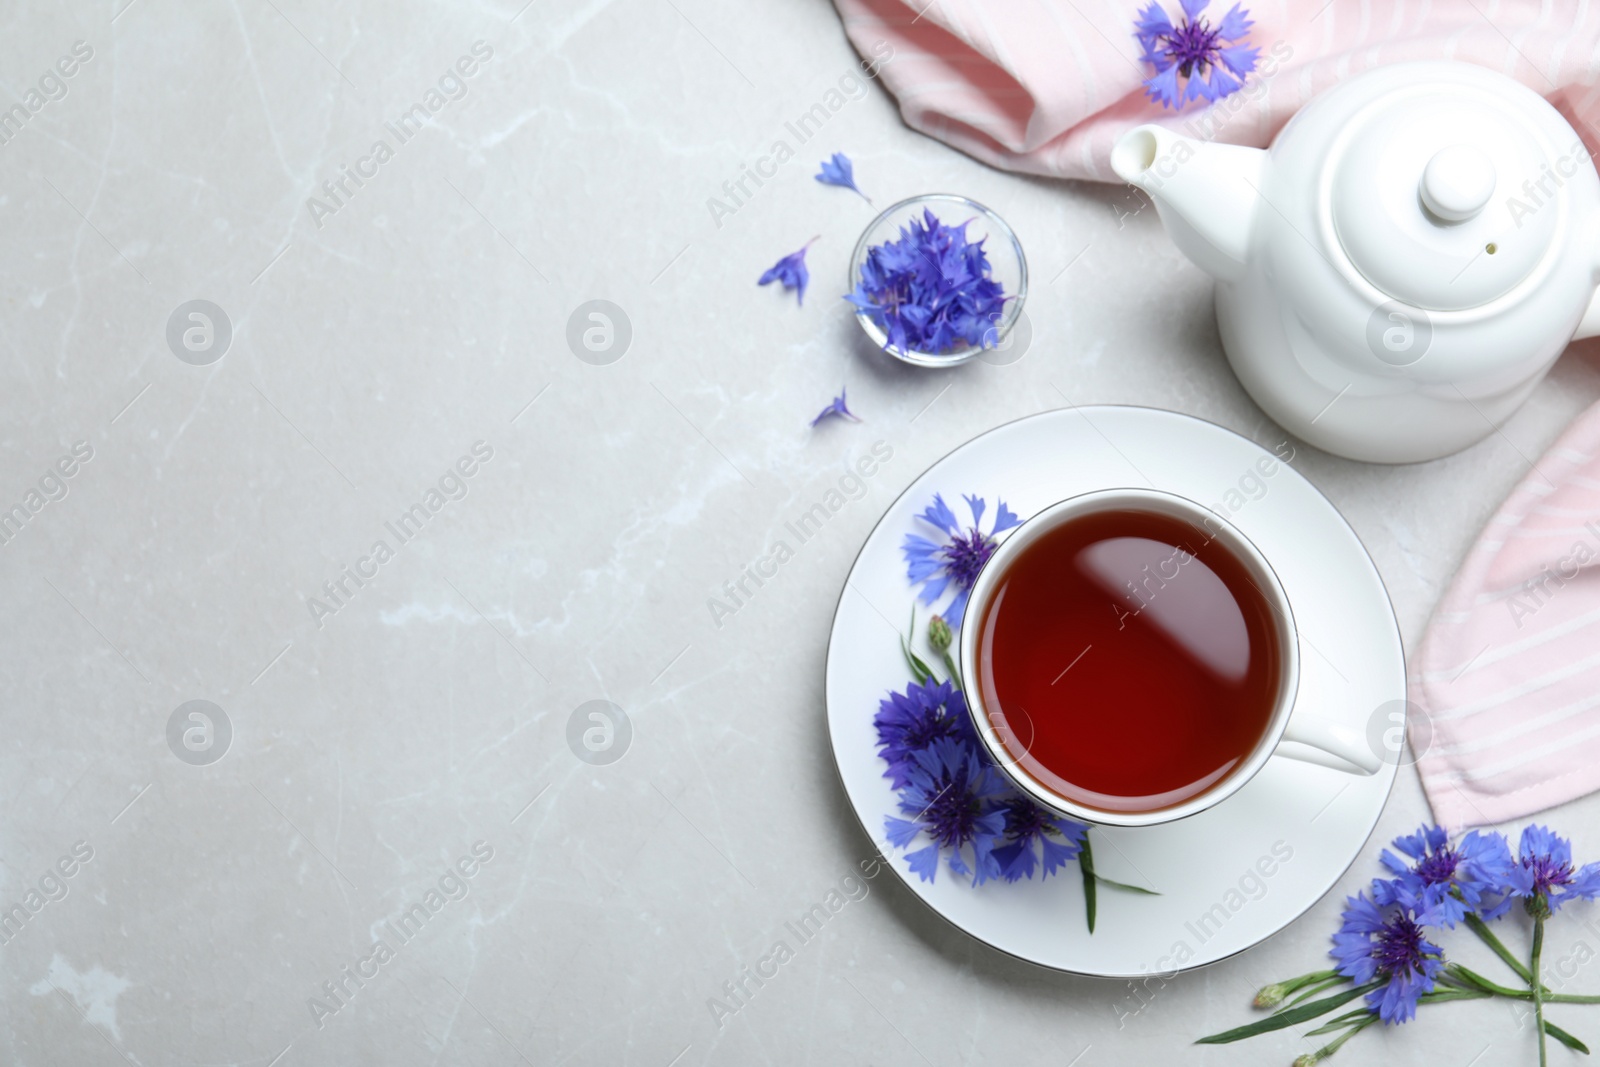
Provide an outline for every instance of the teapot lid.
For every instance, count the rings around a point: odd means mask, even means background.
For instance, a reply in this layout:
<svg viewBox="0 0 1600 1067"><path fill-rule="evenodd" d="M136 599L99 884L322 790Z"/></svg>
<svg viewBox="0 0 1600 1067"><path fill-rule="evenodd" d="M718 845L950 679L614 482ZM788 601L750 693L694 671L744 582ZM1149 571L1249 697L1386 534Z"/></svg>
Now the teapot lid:
<svg viewBox="0 0 1600 1067"><path fill-rule="evenodd" d="M1513 101L1458 84L1432 84L1388 94L1351 121L1341 137L1330 182L1332 220L1340 244L1353 265L1370 282L1393 299L1422 309L1446 311L1475 308L1505 294L1530 274L1547 252L1566 209L1563 177L1529 117L1518 113Z"/></svg>

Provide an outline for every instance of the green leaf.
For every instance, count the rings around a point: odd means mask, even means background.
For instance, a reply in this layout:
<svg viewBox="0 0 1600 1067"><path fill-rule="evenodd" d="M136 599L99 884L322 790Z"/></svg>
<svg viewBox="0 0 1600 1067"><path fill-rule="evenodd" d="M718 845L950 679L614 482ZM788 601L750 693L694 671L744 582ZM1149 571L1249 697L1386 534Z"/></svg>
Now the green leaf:
<svg viewBox="0 0 1600 1067"><path fill-rule="evenodd" d="M1329 997L1276 1013L1268 1018L1218 1034L1198 1039L1196 1044L1224 1044L1282 1029L1310 1020L1347 1003L1379 987L1382 983L1377 980L1360 986L1356 986Z"/></svg>
<svg viewBox="0 0 1600 1067"><path fill-rule="evenodd" d="M1124 883L1099 875L1095 872L1092 853L1089 842L1088 832L1086 829L1079 855L1080 867L1083 873L1087 903L1090 914L1090 930L1093 930L1095 899L1095 882L1128 891L1149 895L1162 895L1157 891Z"/></svg>
<svg viewBox="0 0 1600 1067"><path fill-rule="evenodd" d="M1503 988L1461 964L1451 964L1450 973L1463 980L1465 984L1491 994L1496 994L1502 992Z"/></svg>
<svg viewBox="0 0 1600 1067"><path fill-rule="evenodd" d="M1590 1049L1578 1038L1547 1020L1543 1024L1546 1033L1567 1047L1585 1055L1590 1055Z"/></svg>
<svg viewBox="0 0 1600 1067"><path fill-rule="evenodd" d="M925 684L931 676L925 665L911 652L903 637L901 643L904 656L916 683L920 685Z"/></svg>
<svg viewBox="0 0 1600 1067"><path fill-rule="evenodd" d="M925 684L931 680L936 680L932 670L918 657L912 651L902 638L902 648L913 675L918 684Z"/></svg>
<svg viewBox="0 0 1600 1067"><path fill-rule="evenodd" d="M1096 901L1097 877L1094 871L1092 852L1089 840L1089 835L1086 830L1079 854L1079 860L1083 881L1088 931L1093 934L1095 926L1097 899Z"/></svg>
<svg viewBox="0 0 1600 1067"><path fill-rule="evenodd" d="M1294 998L1278 1008L1278 1012L1289 1010L1298 1005L1311 999L1321 993L1336 986L1348 983L1350 979L1344 976L1337 976L1324 980L1306 988L1300 992Z"/></svg>
<svg viewBox="0 0 1600 1067"><path fill-rule="evenodd" d="M928 665L913 653L911 649L910 641L914 640L916 620L915 609L915 603L911 608L911 619L908 635L901 638L902 650L916 682L920 685L926 684L930 681L937 681L936 677Z"/></svg>
<svg viewBox="0 0 1600 1067"><path fill-rule="evenodd" d="M1489 928L1478 914L1468 912L1465 917L1465 924L1504 962L1527 984L1531 986L1532 976L1526 965L1517 958Z"/></svg>
<svg viewBox="0 0 1600 1067"><path fill-rule="evenodd" d="M1305 990L1289 1006L1316 994L1320 990L1347 980L1334 969L1322 969L1269 985L1259 990L1254 1006L1258 1008L1265 1008L1282 1005L1283 998L1298 991Z"/></svg>
<svg viewBox="0 0 1600 1067"><path fill-rule="evenodd" d="M1533 1000L1533 991L1529 990L1521 990L1500 985L1458 963L1450 963L1441 978L1445 981L1451 981L1465 988L1474 989L1491 995L1528 1000ZM1549 1002L1548 994L1545 1001Z"/></svg>
<svg viewBox="0 0 1600 1067"><path fill-rule="evenodd" d="M1146 895L1162 895L1158 891L1113 880L1097 874L1094 876L1098 882L1116 888Z"/></svg>
<svg viewBox="0 0 1600 1067"><path fill-rule="evenodd" d="M1337 1017L1322 1026L1307 1032L1304 1036L1309 1037L1330 1033L1367 1018L1371 1017L1371 1012L1366 1009L1362 1008Z"/></svg>

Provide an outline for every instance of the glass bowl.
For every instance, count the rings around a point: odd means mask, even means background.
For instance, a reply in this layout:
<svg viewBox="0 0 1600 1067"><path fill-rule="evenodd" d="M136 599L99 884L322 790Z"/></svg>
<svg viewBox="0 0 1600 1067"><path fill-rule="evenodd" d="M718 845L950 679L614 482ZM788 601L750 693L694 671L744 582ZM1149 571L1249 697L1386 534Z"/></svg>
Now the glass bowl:
<svg viewBox="0 0 1600 1067"><path fill-rule="evenodd" d="M886 332L865 312L857 310L857 320L874 345L903 362L926 367L947 367L961 364L1000 344L1020 318L1027 292L1027 265L1022 247L1013 231L994 211L968 198L953 194L934 193L908 198L885 209L865 228L852 253L846 292L854 292L871 247L898 238L901 229L914 218L920 219L927 208L946 226L955 226L967 220L966 236L972 244L982 240L990 265L990 276L1001 285L1007 298L995 324L985 333L984 344L964 346L942 352L905 350L888 343Z"/></svg>

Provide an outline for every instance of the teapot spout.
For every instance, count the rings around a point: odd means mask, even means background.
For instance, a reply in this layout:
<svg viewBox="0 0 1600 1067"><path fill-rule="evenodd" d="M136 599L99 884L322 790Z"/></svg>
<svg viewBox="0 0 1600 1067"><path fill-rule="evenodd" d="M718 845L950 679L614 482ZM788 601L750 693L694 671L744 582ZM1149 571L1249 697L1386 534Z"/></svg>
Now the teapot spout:
<svg viewBox="0 0 1600 1067"><path fill-rule="evenodd" d="M1242 276L1268 155L1264 150L1190 140L1162 126L1147 123L1124 133L1112 149L1111 166L1119 177L1150 195L1165 226L1177 247L1203 270L1222 281L1236 281Z"/></svg>

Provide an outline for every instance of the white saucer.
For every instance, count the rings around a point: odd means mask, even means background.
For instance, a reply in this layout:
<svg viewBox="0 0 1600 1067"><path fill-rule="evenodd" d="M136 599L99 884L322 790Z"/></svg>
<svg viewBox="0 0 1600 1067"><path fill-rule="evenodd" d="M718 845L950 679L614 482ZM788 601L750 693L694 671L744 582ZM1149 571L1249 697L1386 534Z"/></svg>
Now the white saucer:
<svg viewBox="0 0 1600 1067"><path fill-rule="evenodd" d="M1050 878L972 886L941 863L934 883L919 880L884 839L884 816L895 812L895 798L876 749L873 721L880 699L911 681L898 644L915 598L899 548L906 533L928 533L916 517L939 491L965 521L964 493L1004 502L1024 520L1056 501L1091 490L1120 486L1151 487L1187 496L1225 515L1261 550L1281 579L1300 632L1302 673L1299 698L1335 706L1364 734L1377 710L1405 698L1403 649L1388 596L1366 551L1339 513L1308 481L1272 453L1221 427L1185 415L1145 408L1104 406L1057 410L1009 423L968 442L929 468L888 510L859 552L836 610L825 671L829 732L843 784L857 816L905 884L942 917L993 948L1053 969L1108 978L1171 972L1215 962L1261 942L1304 913L1335 884L1362 850L1388 798L1398 765L1391 755L1377 774L1364 777L1276 755L1239 793L1210 810L1176 823L1150 828L1092 830L1096 869L1107 878L1156 889L1159 897L1101 887L1095 934L1086 929L1081 879L1075 863ZM919 605L919 628L930 612Z"/></svg>

